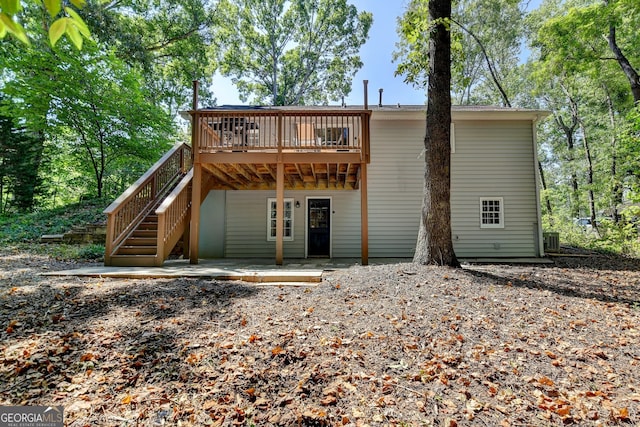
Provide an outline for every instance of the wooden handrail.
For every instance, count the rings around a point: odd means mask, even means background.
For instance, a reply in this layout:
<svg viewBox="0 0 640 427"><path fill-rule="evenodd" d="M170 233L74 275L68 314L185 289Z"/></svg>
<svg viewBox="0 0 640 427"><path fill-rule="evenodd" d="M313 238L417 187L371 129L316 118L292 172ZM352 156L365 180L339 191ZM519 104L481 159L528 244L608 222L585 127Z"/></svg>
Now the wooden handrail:
<svg viewBox="0 0 640 427"><path fill-rule="evenodd" d="M190 219L191 199L191 187L193 176L193 168L182 179L180 182L164 200L160 206L156 209L155 213L158 217L158 229L157 248L156 265L161 266L175 245L184 234Z"/></svg>
<svg viewBox="0 0 640 427"><path fill-rule="evenodd" d="M363 159L368 162L369 152L369 124L370 110L352 109L281 109L277 107L263 108L206 110L202 109L191 111L192 119L192 144L197 160L199 153L221 152L228 151L263 152L288 150L322 152L349 151L362 153ZM313 138L300 138L298 130L303 127L307 129L306 136L313 134Z"/></svg>
<svg viewBox="0 0 640 427"><path fill-rule="evenodd" d="M107 216L107 233L105 245L105 265L110 265L112 256L115 250L128 236L142 219L150 212L157 200L175 180L175 178L191 168L191 147L183 143L178 143L159 160L140 178L103 211Z"/></svg>

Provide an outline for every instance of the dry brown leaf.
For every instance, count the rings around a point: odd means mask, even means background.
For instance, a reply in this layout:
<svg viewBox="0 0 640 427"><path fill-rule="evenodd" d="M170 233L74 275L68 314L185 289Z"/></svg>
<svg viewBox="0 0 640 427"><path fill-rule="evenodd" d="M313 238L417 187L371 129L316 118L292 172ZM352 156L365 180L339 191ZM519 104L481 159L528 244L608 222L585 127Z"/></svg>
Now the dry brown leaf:
<svg viewBox="0 0 640 427"><path fill-rule="evenodd" d="M554 385L554 383L552 380L545 376L543 376L537 380L538 382L539 383L543 385L550 386L550 387Z"/></svg>

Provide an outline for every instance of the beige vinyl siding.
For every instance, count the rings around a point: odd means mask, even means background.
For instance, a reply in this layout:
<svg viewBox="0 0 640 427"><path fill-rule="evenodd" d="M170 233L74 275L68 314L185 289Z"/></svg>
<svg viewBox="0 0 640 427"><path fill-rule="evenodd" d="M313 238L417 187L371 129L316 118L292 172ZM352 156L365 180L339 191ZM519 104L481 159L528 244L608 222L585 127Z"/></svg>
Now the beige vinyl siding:
<svg viewBox="0 0 640 427"><path fill-rule="evenodd" d="M528 257L537 255L537 215L532 126L530 120L461 120L455 121L456 150L452 157L452 233L454 248L458 257ZM425 118L415 115L409 120L377 118L374 112L371 122L371 162L368 166L369 257L413 257L420 219L424 172L423 140L425 129ZM306 222L306 199L328 197L332 199L332 257L360 257L360 191L285 191L285 197L300 203L300 208L294 208L294 241L284 241L284 258L301 258L305 256ZM267 240L267 199L275 196L275 191L241 191L226 191L224 221L224 256L234 258L275 257L275 242ZM505 228L480 228L480 201L482 197L503 199ZM213 212L202 209L201 221L214 220ZM213 236L201 236L201 241Z"/></svg>
<svg viewBox="0 0 640 427"><path fill-rule="evenodd" d="M332 244L332 257L360 256L360 193L356 191L341 191L337 192L323 191L285 191L285 198L294 198L294 202L300 202L300 208L294 208L294 241L283 241L284 258L305 258L306 223L306 198L331 198L332 215L331 220ZM225 256L232 258L269 258L275 256L275 241L267 241L267 199L276 197L275 191L227 191L226 212Z"/></svg>
<svg viewBox="0 0 640 427"><path fill-rule="evenodd" d="M374 257L412 257L415 247L420 217L421 202L424 171L424 157L422 151L425 128L425 120L371 120L371 163L368 169L369 245L369 256Z"/></svg>
<svg viewBox="0 0 640 427"><path fill-rule="evenodd" d="M201 221L199 229L199 256L202 258L220 258L224 257L224 239L225 231L226 199L226 192L222 190L215 190L210 192L201 206Z"/></svg>
<svg viewBox="0 0 640 427"><path fill-rule="evenodd" d="M452 231L455 251L458 257L525 256L536 256L537 217L535 185L535 175L531 121L462 121L455 124L456 152L452 157L452 189L451 196L452 218ZM504 202L504 228L480 228L480 201L481 197L492 198L502 198Z"/></svg>

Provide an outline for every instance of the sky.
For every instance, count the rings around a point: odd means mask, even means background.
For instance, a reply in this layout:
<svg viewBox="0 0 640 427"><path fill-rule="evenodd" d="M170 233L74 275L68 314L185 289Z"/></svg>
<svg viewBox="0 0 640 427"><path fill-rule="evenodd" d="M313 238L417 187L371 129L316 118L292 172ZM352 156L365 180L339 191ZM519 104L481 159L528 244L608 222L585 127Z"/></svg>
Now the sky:
<svg viewBox="0 0 640 427"><path fill-rule="evenodd" d="M352 80L352 92L344 98L347 105L363 105L364 98L363 80L368 80L368 94L369 104L377 104L379 100L379 89L383 88L383 105L421 105L425 103L426 99L425 89L416 89L411 85L404 83L402 75L395 78L394 74L397 64L392 62L392 57L398 38L396 30L398 19L406 9L409 0L349 0L359 11L365 10L373 13L373 25L369 33L369 38L360 51L361 58L364 64ZM235 89L230 80L217 75L214 79L214 93L217 98L217 105L235 105L242 104ZM537 6L541 0L531 0L530 9Z"/></svg>

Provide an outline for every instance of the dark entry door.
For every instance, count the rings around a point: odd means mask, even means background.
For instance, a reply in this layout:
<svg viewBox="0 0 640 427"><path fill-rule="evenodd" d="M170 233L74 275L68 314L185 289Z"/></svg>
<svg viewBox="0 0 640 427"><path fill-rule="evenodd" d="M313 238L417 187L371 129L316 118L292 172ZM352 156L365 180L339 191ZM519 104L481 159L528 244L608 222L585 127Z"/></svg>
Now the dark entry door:
<svg viewBox="0 0 640 427"><path fill-rule="evenodd" d="M330 199L308 199L308 211L307 215L308 221L308 256L313 257L330 257Z"/></svg>

